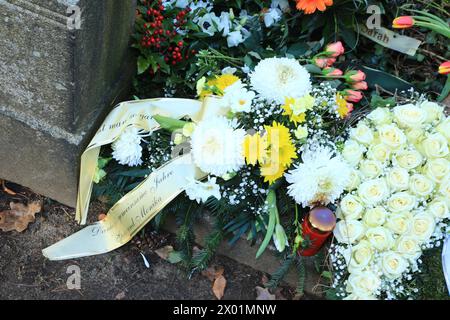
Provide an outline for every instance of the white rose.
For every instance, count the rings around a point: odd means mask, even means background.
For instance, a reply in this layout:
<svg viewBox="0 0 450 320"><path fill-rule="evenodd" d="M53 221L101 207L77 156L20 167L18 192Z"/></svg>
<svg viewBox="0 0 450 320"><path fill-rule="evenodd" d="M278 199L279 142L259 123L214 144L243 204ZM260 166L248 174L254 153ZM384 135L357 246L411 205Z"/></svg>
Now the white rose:
<svg viewBox="0 0 450 320"><path fill-rule="evenodd" d="M360 184L361 181L358 170L352 169L350 172L348 185L346 186L345 190L347 191L351 191L357 188Z"/></svg>
<svg viewBox="0 0 450 320"><path fill-rule="evenodd" d="M422 142L421 147L425 156L429 158L442 158L446 156L449 152L447 140L444 136L439 133L435 133L429 136Z"/></svg>
<svg viewBox="0 0 450 320"><path fill-rule="evenodd" d="M410 181L410 186L409 188L412 193L420 197L426 197L431 194L434 189L434 184L431 180L420 174L415 174L411 176Z"/></svg>
<svg viewBox="0 0 450 320"><path fill-rule="evenodd" d="M387 108L377 108L368 115L367 118L373 122L374 124L379 125L391 123L391 113L389 109Z"/></svg>
<svg viewBox="0 0 450 320"><path fill-rule="evenodd" d="M371 228L366 231L365 235L367 239L371 244L373 247L380 251L388 250L389 249L393 246L394 242L393 236L391 231L388 229L384 227L374 227L376 228Z"/></svg>
<svg viewBox="0 0 450 320"><path fill-rule="evenodd" d="M381 126L378 131L379 135L380 141L390 147L395 149L403 145L406 141L406 137L402 130L401 130L396 126L392 124L388 125L387 124Z"/></svg>
<svg viewBox="0 0 450 320"><path fill-rule="evenodd" d="M336 225L334 231L334 235L339 243L344 243L351 244L358 240L363 236L364 230L362 223L357 220L340 220Z"/></svg>
<svg viewBox="0 0 450 320"><path fill-rule="evenodd" d="M439 191L446 199L450 199L450 174L448 174L443 180L441 184L440 183ZM447 203L450 202L450 200L447 200Z"/></svg>
<svg viewBox="0 0 450 320"><path fill-rule="evenodd" d="M397 239L395 247L397 252L403 256L404 257L413 261L418 258L421 254L421 250L418 242L414 237L407 235L403 235Z"/></svg>
<svg viewBox="0 0 450 320"><path fill-rule="evenodd" d="M447 141L450 142L450 117L447 117L440 122L436 128L437 131L445 137L446 137Z"/></svg>
<svg viewBox="0 0 450 320"><path fill-rule="evenodd" d="M423 159L422 155L416 150L415 149L405 150L407 149L396 152L395 158L399 166L408 170L414 169L422 163Z"/></svg>
<svg viewBox="0 0 450 320"><path fill-rule="evenodd" d="M387 182L390 187L392 191L402 191L408 189L409 185L409 174L407 170L401 167L395 167L391 169L387 172L386 178Z"/></svg>
<svg viewBox="0 0 450 320"><path fill-rule="evenodd" d="M346 291L355 295L359 297L371 297L376 296L376 293L379 288L381 284L381 281L378 275L372 271L366 270L367 271L355 272L351 273L348 278L347 283Z"/></svg>
<svg viewBox="0 0 450 320"><path fill-rule="evenodd" d="M406 192L399 192L394 194L388 199L387 204L387 208L392 212L397 213L401 212L410 211L415 207L417 202L415 197L412 195Z"/></svg>
<svg viewBox="0 0 450 320"><path fill-rule="evenodd" d="M373 251L370 243L366 240L363 240L356 245L348 249L349 251L349 255L347 255L347 260L348 270L351 272L361 270L368 266L373 256Z"/></svg>
<svg viewBox="0 0 450 320"><path fill-rule="evenodd" d="M412 223L412 214L409 212L405 212L401 213L394 213L390 214L387 220L386 227L395 233L401 235L406 233L410 230Z"/></svg>
<svg viewBox="0 0 450 320"><path fill-rule="evenodd" d="M423 212L416 214L413 218L412 223L411 234L414 238L422 242L426 242L430 238L434 231L435 227L435 221L432 215Z"/></svg>
<svg viewBox="0 0 450 320"><path fill-rule="evenodd" d="M407 130L405 133L406 136L408 141L414 145L420 144L425 137L425 131L419 128L412 128L414 129Z"/></svg>
<svg viewBox="0 0 450 320"><path fill-rule="evenodd" d="M406 270L408 266L408 261L403 257L399 254L392 251L382 253L382 257L380 263L381 268L385 276L390 279L396 279L400 277Z"/></svg>
<svg viewBox="0 0 450 320"><path fill-rule="evenodd" d="M383 170L383 166L382 165L379 161L375 160L364 160L360 162L360 166L359 169L361 173L366 177L364 178L372 179L376 178L380 176Z"/></svg>
<svg viewBox="0 0 450 320"><path fill-rule="evenodd" d="M367 296L360 296L352 293L344 298L342 299L344 300L348 300L355 301L360 300L364 301L373 300L378 300L375 296L371 295Z"/></svg>
<svg viewBox="0 0 450 320"><path fill-rule="evenodd" d="M446 200L442 197L438 197L433 199L433 201L428 204L427 211L428 212L438 219L450 218L450 214L448 204Z"/></svg>
<svg viewBox="0 0 450 320"><path fill-rule="evenodd" d="M348 140L347 142L346 140L344 147L342 151L342 155L347 162L351 165L357 165L362 158L365 148L357 142L353 140Z"/></svg>
<svg viewBox="0 0 450 320"><path fill-rule="evenodd" d="M415 105L411 104L406 105L398 106L393 109L394 118L398 124L402 127L413 128L421 127L421 125L427 120L427 115L426 111L419 107Z"/></svg>
<svg viewBox="0 0 450 320"><path fill-rule="evenodd" d="M357 197L350 194L348 194L341 200L340 205L340 212L342 215L342 217L338 216L340 218L347 219L345 220L350 220L359 219L364 209L363 205L361 204L361 200Z"/></svg>
<svg viewBox="0 0 450 320"><path fill-rule="evenodd" d="M389 189L384 179L372 179L374 180L369 180L361 184L358 189L358 194L361 199L365 203L369 205L375 205L382 201L387 197L389 193Z"/></svg>
<svg viewBox="0 0 450 320"><path fill-rule="evenodd" d="M382 163L388 160L389 160L390 156L391 153L389 148L385 145L381 143L370 146L367 153L367 157L370 159L376 160L382 162Z"/></svg>
<svg viewBox="0 0 450 320"><path fill-rule="evenodd" d="M350 137L354 139L360 143L366 145L368 145L373 141L374 137L372 130L365 124L361 121L357 126L356 128L352 128L350 131Z"/></svg>
<svg viewBox="0 0 450 320"><path fill-rule="evenodd" d="M445 176L447 176L450 172L450 162L443 158L439 158L435 159L432 159L427 162L424 168L424 172L428 178L432 180L437 183L441 183Z"/></svg>
<svg viewBox="0 0 450 320"><path fill-rule="evenodd" d="M386 220L387 212L383 207L378 206L367 210L364 214L363 217L363 221L364 225L370 228L380 226L384 224Z"/></svg>
<svg viewBox="0 0 450 320"><path fill-rule="evenodd" d="M443 110L443 108L438 104L434 102L426 101L425 101L421 103L420 107L425 111L427 115L426 122L431 123L435 121L436 120L440 121L444 115Z"/></svg>

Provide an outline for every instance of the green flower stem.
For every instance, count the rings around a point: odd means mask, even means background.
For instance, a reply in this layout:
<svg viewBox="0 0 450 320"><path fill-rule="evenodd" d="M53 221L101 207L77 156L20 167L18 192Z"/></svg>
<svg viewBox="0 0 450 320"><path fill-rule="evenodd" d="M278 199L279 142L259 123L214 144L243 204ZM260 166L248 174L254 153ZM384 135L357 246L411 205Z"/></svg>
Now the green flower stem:
<svg viewBox="0 0 450 320"><path fill-rule="evenodd" d="M274 232L277 220L278 219L279 220L278 214L278 210L276 204L276 193L274 189L269 188L269 192L267 196L267 201L269 209L269 221L265 237L260 247L257 252L256 257L257 258L259 258L265 250L270 242L271 239Z"/></svg>
<svg viewBox="0 0 450 320"><path fill-rule="evenodd" d="M447 74L447 79L443 89L439 97L437 98L438 102L442 102L450 93L450 73L448 76Z"/></svg>
<svg viewBox="0 0 450 320"><path fill-rule="evenodd" d="M450 38L450 30L449 28L445 28L431 23L419 21L416 21L415 25L428 28L429 29L447 37L448 38Z"/></svg>

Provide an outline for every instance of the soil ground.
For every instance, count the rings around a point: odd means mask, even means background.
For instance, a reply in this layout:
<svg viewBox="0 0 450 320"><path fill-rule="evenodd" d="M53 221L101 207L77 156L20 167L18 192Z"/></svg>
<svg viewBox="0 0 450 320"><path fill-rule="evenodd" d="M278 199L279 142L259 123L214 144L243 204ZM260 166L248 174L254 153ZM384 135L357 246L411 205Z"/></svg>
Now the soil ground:
<svg viewBox="0 0 450 320"><path fill-rule="evenodd" d="M9 202L27 202L38 199L43 201L43 211L37 214L35 222L31 223L23 233L13 232L0 232L0 299L96 299L179 299L183 300L214 299L211 281L200 274L194 274L190 279L186 271L161 259L155 254L154 250L172 243L174 237L167 233L156 233L148 230L128 244L108 254L74 260L56 262L50 261L43 257L41 250L80 229L74 220L74 210L42 197L9 182L6 186L15 191L16 195L7 194L0 189L0 212L9 208ZM245 299L252 300L256 298L256 286L262 286L263 274L226 257L217 256L211 264L224 267L224 276L228 281L223 299ZM71 274L67 273L68 266L79 265L81 273L81 290L69 290L66 283ZM277 299L292 298L293 290L289 288L278 289ZM101 204L97 203L92 206L89 216L94 219L102 212ZM150 268L146 268L140 253L144 254L150 263Z"/></svg>

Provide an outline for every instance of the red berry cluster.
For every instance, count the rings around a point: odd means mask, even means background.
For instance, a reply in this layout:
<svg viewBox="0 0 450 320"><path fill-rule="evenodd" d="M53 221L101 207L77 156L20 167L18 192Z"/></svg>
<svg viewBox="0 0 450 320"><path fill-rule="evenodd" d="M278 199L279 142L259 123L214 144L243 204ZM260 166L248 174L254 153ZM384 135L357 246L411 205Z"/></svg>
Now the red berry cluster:
<svg viewBox="0 0 450 320"><path fill-rule="evenodd" d="M191 9L187 8L183 10L172 9L166 11L162 4L162 0L150 1L143 0L142 4L146 7L147 11L141 15L145 21L144 26L144 30L140 42L141 47L145 49L149 48L153 51L162 55L164 58L165 63L174 66L181 62L185 59L189 59L190 55L196 54L195 50L189 51L184 42L180 37L176 30L177 28L181 28L187 23L188 15ZM175 23L168 23L164 24L165 20L170 21L175 20ZM153 73L153 69L149 72Z"/></svg>

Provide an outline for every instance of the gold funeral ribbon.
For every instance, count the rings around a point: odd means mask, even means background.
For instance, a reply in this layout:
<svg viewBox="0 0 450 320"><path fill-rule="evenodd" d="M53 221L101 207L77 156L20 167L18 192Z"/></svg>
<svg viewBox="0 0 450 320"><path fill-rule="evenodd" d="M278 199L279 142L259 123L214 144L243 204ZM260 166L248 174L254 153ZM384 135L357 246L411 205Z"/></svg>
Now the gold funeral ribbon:
<svg viewBox="0 0 450 320"><path fill-rule="evenodd" d="M117 202L109 211L105 219L89 226L43 250L44 256L51 260L64 260L107 253L123 245L129 241L152 219L168 204L177 196L184 191L189 182L193 179L201 180L207 176L194 165L190 154L186 154L171 160L153 172L141 183ZM101 147L114 142L126 128L132 126L150 132L158 130L160 125L151 116L158 115L179 119L187 116L196 122L218 115L224 115L228 112L220 104L220 98L211 96L206 98L202 101L187 99L163 98L124 102L115 107L106 118L82 156L76 213L76 220L81 224L86 224L87 216L95 172Z"/></svg>

